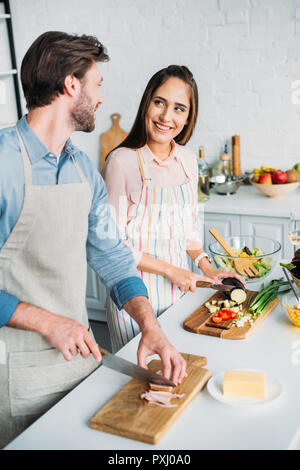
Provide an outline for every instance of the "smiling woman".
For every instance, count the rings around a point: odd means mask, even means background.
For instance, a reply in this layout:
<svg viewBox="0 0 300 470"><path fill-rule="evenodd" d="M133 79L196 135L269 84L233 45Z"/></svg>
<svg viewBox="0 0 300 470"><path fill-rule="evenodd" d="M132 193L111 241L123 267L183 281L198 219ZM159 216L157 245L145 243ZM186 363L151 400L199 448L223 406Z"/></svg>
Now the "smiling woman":
<svg viewBox="0 0 300 470"><path fill-rule="evenodd" d="M149 300L157 317L181 297L185 292L195 291L197 279L215 283L222 277L227 277L229 273L223 273L213 268L203 250L201 240L197 228L197 196L198 170L196 156L184 145L189 141L196 123L198 108L198 92L196 83L191 72L184 66L171 65L155 74L150 80L142 97L135 121L131 130L126 138L108 157L102 173L108 189L109 202L114 208L122 238L131 248L142 279L148 290ZM107 314L112 346L114 353L139 332L138 326L124 310L119 309L109 300ZM187 255L196 261L205 276L190 272Z"/></svg>

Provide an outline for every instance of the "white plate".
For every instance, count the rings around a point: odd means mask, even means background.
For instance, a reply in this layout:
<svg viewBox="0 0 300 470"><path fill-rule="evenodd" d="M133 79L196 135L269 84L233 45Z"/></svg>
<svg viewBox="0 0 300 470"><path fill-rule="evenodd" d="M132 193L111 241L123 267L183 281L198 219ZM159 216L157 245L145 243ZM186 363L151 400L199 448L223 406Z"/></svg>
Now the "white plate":
<svg viewBox="0 0 300 470"><path fill-rule="evenodd" d="M223 382L225 370L213 376L207 383L207 388L211 396L217 400L224 403L232 406L236 406L245 407L255 405L261 405L269 403L273 401L279 397L282 392L282 388L280 384L276 378L272 377L268 374L266 374L266 397L262 399L246 397L235 397L227 396L223 395ZM237 370L261 372L263 371L248 369L237 369Z"/></svg>

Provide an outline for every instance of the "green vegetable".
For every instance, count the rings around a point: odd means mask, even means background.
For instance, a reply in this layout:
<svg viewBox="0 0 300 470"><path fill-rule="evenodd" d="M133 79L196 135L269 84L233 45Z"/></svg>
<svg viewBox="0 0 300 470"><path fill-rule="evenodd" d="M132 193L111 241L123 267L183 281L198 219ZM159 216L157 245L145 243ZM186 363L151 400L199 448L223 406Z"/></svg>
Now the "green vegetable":
<svg viewBox="0 0 300 470"><path fill-rule="evenodd" d="M283 281L280 279L278 280L272 280L266 288L263 286L250 305L250 310L253 315L257 316L261 314L265 309L269 303L277 297L279 293L280 287L289 285L288 281ZM286 289L289 290L291 289Z"/></svg>
<svg viewBox="0 0 300 470"><path fill-rule="evenodd" d="M297 267L295 265L291 263L285 264L281 262L280 265L286 268L290 271L291 271Z"/></svg>
<svg viewBox="0 0 300 470"><path fill-rule="evenodd" d="M247 248L251 254L257 258L255 262L253 263L254 267L258 270L258 277L262 277L269 273L272 267L272 257L263 257L266 253L258 248L253 248L251 249ZM219 268L227 272L231 272L236 273L234 265L233 260L219 255L214 256L215 261ZM232 248L233 252L234 252L235 256L240 256L244 250L240 249ZM219 253L220 255L225 253ZM261 256L263 258L258 258ZM251 258L248 259L251 260Z"/></svg>

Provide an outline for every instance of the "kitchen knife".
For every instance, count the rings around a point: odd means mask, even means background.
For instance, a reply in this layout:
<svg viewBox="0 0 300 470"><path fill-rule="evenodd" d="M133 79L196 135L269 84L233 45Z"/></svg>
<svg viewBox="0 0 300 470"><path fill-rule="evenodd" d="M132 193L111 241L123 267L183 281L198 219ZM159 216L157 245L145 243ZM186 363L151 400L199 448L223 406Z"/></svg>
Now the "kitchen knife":
<svg viewBox="0 0 300 470"><path fill-rule="evenodd" d="M102 365L119 372L149 383L160 385L176 387L176 384L167 378L152 371L139 366L124 359L114 355L110 353L106 350L99 346L98 346L100 351L102 355Z"/></svg>
<svg viewBox="0 0 300 470"><path fill-rule="evenodd" d="M196 287L209 288L222 291L230 291L234 288L237 288L237 286L232 285L216 284L212 284L208 282L201 281L197 281L196 283Z"/></svg>

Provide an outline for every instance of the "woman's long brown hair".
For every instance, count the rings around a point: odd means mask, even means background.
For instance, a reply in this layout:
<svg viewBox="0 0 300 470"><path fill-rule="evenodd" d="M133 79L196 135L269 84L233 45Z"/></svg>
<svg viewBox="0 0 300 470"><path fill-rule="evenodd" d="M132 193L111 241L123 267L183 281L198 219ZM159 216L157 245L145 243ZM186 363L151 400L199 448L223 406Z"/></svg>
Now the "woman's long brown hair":
<svg viewBox="0 0 300 470"><path fill-rule="evenodd" d="M146 143L147 139L146 126L146 114L153 95L157 89L167 81L170 77L177 77L189 85L190 93L190 107L188 119L188 124L186 124L180 133L173 139L179 144L184 145L188 142L192 135L196 123L198 112L198 88L192 74L186 66L171 65L155 73L148 83L142 97L134 123L127 137L116 148L124 147L134 149L142 148Z"/></svg>

